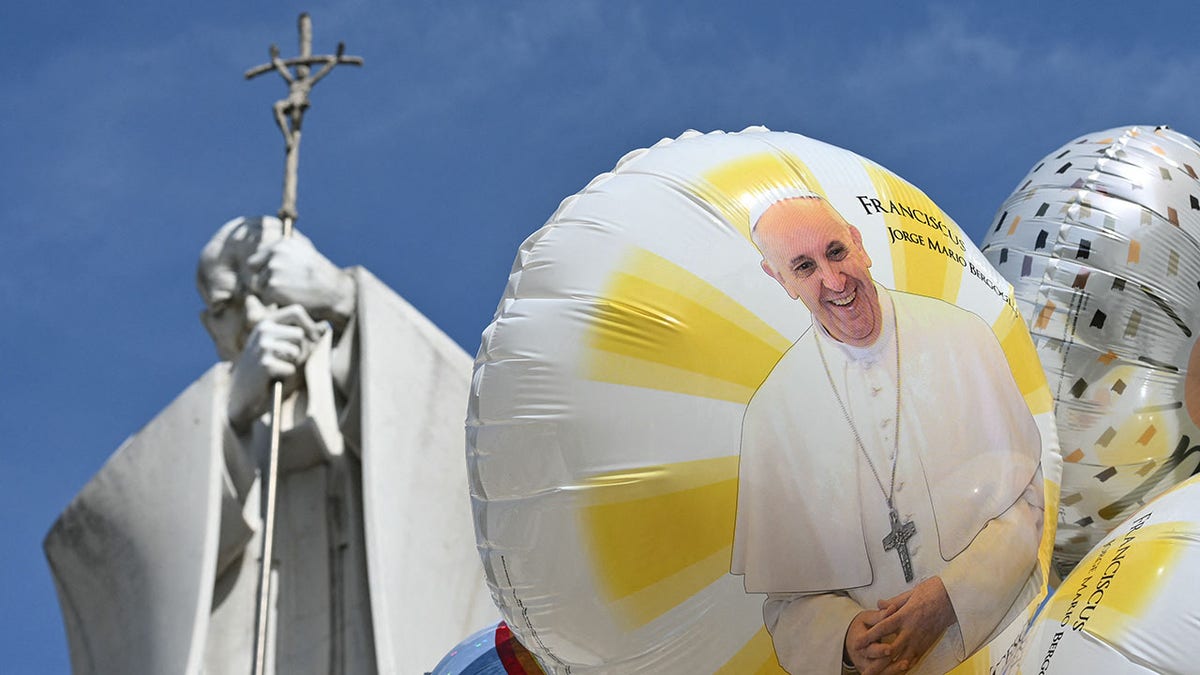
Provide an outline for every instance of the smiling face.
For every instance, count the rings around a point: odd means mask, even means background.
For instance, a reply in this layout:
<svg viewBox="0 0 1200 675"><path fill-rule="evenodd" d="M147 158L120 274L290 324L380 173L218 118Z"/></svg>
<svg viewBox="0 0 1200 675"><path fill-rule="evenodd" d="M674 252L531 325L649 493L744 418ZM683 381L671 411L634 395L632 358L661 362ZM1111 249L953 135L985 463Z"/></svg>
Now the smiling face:
<svg viewBox="0 0 1200 675"><path fill-rule="evenodd" d="M800 299L832 336L840 341L860 348L873 344L881 333L881 310L877 292L868 270L872 263L862 244L861 233L844 220L823 198L789 198L774 204L764 212L754 229L753 238L763 255L762 268L782 286L793 299Z"/></svg>

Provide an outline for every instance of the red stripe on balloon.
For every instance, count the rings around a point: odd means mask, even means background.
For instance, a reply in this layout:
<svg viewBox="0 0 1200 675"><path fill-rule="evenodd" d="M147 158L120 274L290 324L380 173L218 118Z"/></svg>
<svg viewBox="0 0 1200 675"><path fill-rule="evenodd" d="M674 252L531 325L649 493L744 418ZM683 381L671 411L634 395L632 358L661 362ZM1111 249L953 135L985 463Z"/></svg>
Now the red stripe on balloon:
<svg viewBox="0 0 1200 675"><path fill-rule="evenodd" d="M497 626L495 636L495 648L507 675L527 675L527 671L523 667L519 661L513 646L514 640L511 631L505 622L501 621Z"/></svg>

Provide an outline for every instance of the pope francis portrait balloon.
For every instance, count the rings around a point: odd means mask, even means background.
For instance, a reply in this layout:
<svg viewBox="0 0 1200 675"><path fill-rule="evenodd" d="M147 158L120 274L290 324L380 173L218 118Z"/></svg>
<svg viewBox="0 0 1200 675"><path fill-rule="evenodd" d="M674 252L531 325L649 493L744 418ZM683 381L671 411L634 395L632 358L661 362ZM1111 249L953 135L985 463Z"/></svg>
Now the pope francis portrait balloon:
<svg viewBox="0 0 1200 675"><path fill-rule="evenodd" d="M991 328L979 316L939 299L885 289L873 280L861 233L819 195L799 188L768 193L751 210L752 239L762 255L761 268L812 314L812 325L785 353L750 400L743 421L732 573L743 575L746 592L767 594L762 613L781 665L791 673L943 673L954 667L1009 624L1036 594L1040 583L1037 561L1044 511L1038 430Z"/></svg>

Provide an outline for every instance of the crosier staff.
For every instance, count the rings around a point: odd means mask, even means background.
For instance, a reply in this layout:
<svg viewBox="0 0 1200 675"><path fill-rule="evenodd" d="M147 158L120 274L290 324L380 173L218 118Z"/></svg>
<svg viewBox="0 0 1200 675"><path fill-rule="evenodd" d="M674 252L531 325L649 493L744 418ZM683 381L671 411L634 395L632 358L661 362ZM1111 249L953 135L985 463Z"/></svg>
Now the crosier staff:
<svg viewBox="0 0 1200 675"><path fill-rule="evenodd" d="M270 71L276 71L288 85L288 95L273 105L275 121L285 139L286 154L282 201L278 214L283 224L283 237L289 237L298 214L296 210L299 152L303 115L310 105L309 95L313 87L339 64L363 65L362 57L344 56L344 43L339 43L335 55L312 56L312 22L307 12L299 16L300 56L283 60L276 45L269 46L270 62L245 71L247 80ZM273 393L271 433L268 462L263 478L266 494L256 618L254 675L265 673L266 640L269 616L277 481L281 425L280 418L283 399L283 382L275 381L272 386ZM313 74L312 67L319 64L321 68Z"/></svg>

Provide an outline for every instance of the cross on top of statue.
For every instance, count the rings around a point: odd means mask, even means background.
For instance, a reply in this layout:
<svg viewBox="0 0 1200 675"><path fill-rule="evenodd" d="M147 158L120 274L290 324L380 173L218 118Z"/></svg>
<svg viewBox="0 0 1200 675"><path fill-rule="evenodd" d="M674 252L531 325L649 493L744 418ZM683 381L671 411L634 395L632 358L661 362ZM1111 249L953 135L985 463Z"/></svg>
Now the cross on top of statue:
<svg viewBox="0 0 1200 675"><path fill-rule="evenodd" d="M245 74L246 80L273 70L288 84L288 95L273 105L275 121L284 136L286 153L282 203L278 214L283 224L283 238L290 236L293 223L297 218L296 204L299 152L303 116L310 104L309 95L313 87L339 64L362 65L363 61L360 57L345 56L344 43L339 43L335 55L312 55L312 22L307 12L299 16L300 56L285 60L281 58L278 47L272 43L269 50L270 62L250 69ZM273 554L279 450L281 435L280 416L283 398L283 383L277 380L272 386L271 439L267 465L264 472L265 493L262 546L255 629L255 656L253 674L259 675L265 672L267 661L267 642L272 569L275 560ZM320 68L314 73L311 68L319 64Z"/></svg>
<svg viewBox="0 0 1200 675"><path fill-rule="evenodd" d="M298 19L300 56L287 59L281 59L278 47L272 43L269 50L270 62L252 68L244 73L247 80L267 72L276 71L288 85L288 95L273 104L275 120L284 137L286 150L285 173L282 204L278 214L288 230L297 216L296 201L299 149L303 116L310 104L309 95L313 87L339 64L362 66L363 58L354 56L346 56L344 43L339 42L336 54L313 56L312 51L312 23L308 13L302 13ZM312 67L319 64L320 68L313 74Z"/></svg>

